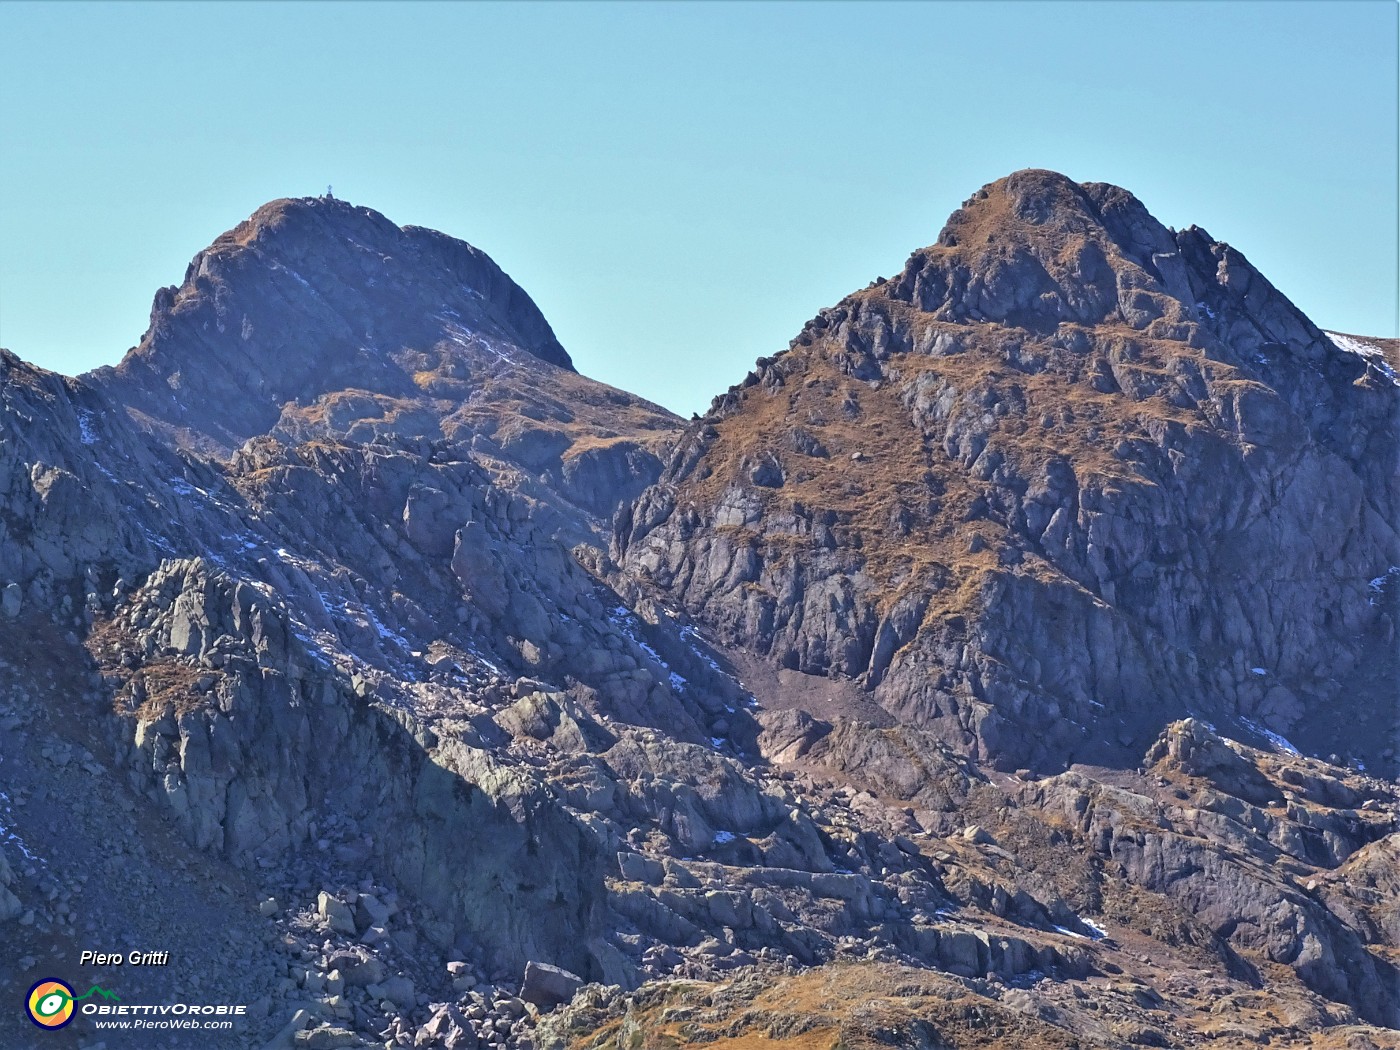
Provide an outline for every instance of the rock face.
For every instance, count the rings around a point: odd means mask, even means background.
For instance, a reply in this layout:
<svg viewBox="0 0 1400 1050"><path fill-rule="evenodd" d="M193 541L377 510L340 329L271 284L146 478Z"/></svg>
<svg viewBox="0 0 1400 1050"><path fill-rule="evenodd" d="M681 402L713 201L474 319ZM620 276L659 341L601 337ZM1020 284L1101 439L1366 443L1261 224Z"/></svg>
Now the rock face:
<svg viewBox="0 0 1400 1050"><path fill-rule="evenodd" d="M148 331L117 367L100 369L85 378L148 428L164 434L178 447L195 447L224 459L250 439L268 436L296 445L311 440L411 441L472 451L497 469L522 473L574 507L605 519L654 479L679 421L659 406L580 376L532 299L476 247L432 230L398 226L370 209L325 197L272 201L194 258L181 285L157 292Z"/></svg>
<svg viewBox="0 0 1400 1050"><path fill-rule="evenodd" d="M1307 737L1315 749L1387 763L1393 696L1396 611L1384 582L1400 562L1397 386L1380 359L1342 348L1317 329L1235 250L1197 229L1166 230L1125 190L1027 170L984 188L955 213L934 246L915 253L898 276L856 293L812 319L786 353L767 360L686 431L661 480L621 515L614 554L637 584L671 596L721 641L805 674L853 680L886 710L1007 769L1028 764L1053 769L1079 759L1120 763L1144 749L1166 721L1195 712L1236 725Z"/></svg>
<svg viewBox="0 0 1400 1050"><path fill-rule="evenodd" d="M0 356L0 983L19 985L48 953L140 939L177 946L184 973L256 1008L245 1027L207 1046L561 1047L713 1045L1039 1047L1392 1045L1400 1001L1399 814L1389 710L1400 583L1394 460L1397 394L1386 345L1319 333L1233 251L1196 231L1166 232L1124 191L1024 171L978 194L901 274L842 301L687 429L662 409L579 376L526 295L470 245L331 200L275 201L198 256L181 287L158 294L150 332L119 367L73 380ZM0 1045L29 1045L23 1016L0 1014Z"/></svg>

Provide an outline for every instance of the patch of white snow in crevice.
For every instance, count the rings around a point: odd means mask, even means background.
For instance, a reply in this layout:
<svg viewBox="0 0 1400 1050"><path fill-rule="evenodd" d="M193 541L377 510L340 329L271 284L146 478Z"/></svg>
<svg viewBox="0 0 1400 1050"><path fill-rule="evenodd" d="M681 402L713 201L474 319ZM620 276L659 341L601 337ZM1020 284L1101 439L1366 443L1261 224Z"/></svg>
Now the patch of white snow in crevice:
<svg viewBox="0 0 1400 1050"><path fill-rule="evenodd" d="M694 643L697 638L706 645L711 645L693 625L682 625L678 631L692 653L718 675L728 679L746 693L744 705L750 708L757 708L758 701L735 675L726 671L710 656ZM733 708L728 709L733 713Z"/></svg>
<svg viewBox="0 0 1400 1050"><path fill-rule="evenodd" d="M94 427L94 421L95 415L91 410L79 410L77 418L81 443L87 446L97 445L98 439Z"/></svg>
<svg viewBox="0 0 1400 1050"><path fill-rule="evenodd" d="M1340 350L1359 356L1369 365L1386 377L1394 385L1400 388L1400 378L1395 370L1386 359L1384 352L1380 347L1356 338L1332 332L1325 332L1330 341Z"/></svg>
<svg viewBox="0 0 1400 1050"><path fill-rule="evenodd" d="M474 648L469 648L467 650L470 656L498 677L504 679L507 675L497 664Z"/></svg>
<svg viewBox="0 0 1400 1050"><path fill-rule="evenodd" d="M1092 920L1076 914L1074 917L1082 927L1088 930L1087 934L1078 930L1051 923L1051 927L1056 933L1078 939L1084 939L1098 941L1107 937L1107 931Z"/></svg>
<svg viewBox="0 0 1400 1050"><path fill-rule="evenodd" d="M282 272L287 274L293 278L304 287L315 294L315 290L299 272L274 260L270 264L271 269L277 272Z"/></svg>
<svg viewBox="0 0 1400 1050"><path fill-rule="evenodd" d="M138 524L137 528L151 545L165 554L174 557L176 552L174 548L165 538L154 534L143 525Z"/></svg>
<svg viewBox="0 0 1400 1050"><path fill-rule="evenodd" d="M735 841L737 836L732 832L725 830L720 830L715 833L713 840L713 845L723 845Z"/></svg>
<svg viewBox="0 0 1400 1050"><path fill-rule="evenodd" d="M722 671L718 664L710 657L695 645L694 639L698 639L708 645L709 643L693 624L684 624L679 627L679 632L681 636L694 651L696 656L704 661L717 671Z"/></svg>
<svg viewBox="0 0 1400 1050"><path fill-rule="evenodd" d="M390 642L401 651L407 654L412 653L412 648L409 642L400 634L385 626L369 606L361 604L360 611L368 622L362 625L371 627L380 639ZM346 612L355 615L348 602L344 604Z"/></svg>
<svg viewBox="0 0 1400 1050"><path fill-rule="evenodd" d="M503 364L514 365L518 363L515 357L499 349L479 333L472 332L455 322L448 322L444 329L450 342L465 349L475 350L490 354Z"/></svg>
<svg viewBox="0 0 1400 1050"><path fill-rule="evenodd" d="M669 666L653 648L644 640L638 634L640 622L633 612L622 605L618 605L609 615L610 621L615 625L640 649L664 669L669 670Z"/></svg>
<svg viewBox="0 0 1400 1050"><path fill-rule="evenodd" d="M1240 722L1248 729L1269 741L1276 750L1295 756L1301 757L1301 752L1283 736L1268 729L1258 722L1249 718L1240 717Z"/></svg>
<svg viewBox="0 0 1400 1050"><path fill-rule="evenodd" d="M1094 940L1102 940L1108 936L1107 931L1092 920L1078 916L1080 923L1090 930L1090 937Z"/></svg>
<svg viewBox="0 0 1400 1050"><path fill-rule="evenodd" d="M1392 576L1400 576L1400 566L1393 565L1388 568L1386 573L1370 580L1367 585L1371 596L1368 600L1368 604L1376 606L1383 592L1387 582Z"/></svg>
<svg viewBox="0 0 1400 1050"><path fill-rule="evenodd" d="M12 803L7 793L0 791L0 818L0 840L15 847L27 860L37 864L44 865L42 859L30 849L24 839L16 832L12 830L9 823L12 819Z"/></svg>

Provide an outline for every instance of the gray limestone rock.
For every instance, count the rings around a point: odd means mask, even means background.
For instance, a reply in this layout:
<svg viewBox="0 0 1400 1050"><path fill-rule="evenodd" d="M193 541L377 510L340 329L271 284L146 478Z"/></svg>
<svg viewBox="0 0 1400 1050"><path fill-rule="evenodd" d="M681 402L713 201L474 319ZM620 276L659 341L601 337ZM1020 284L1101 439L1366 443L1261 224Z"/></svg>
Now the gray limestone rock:
<svg viewBox="0 0 1400 1050"><path fill-rule="evenodd" d="M323 891L317 897L317 911L331 929L342 934L352 935L356 934L356 925L353 912L350 907L330 893Z"/></svg>
<svg viewBox="0 0 1400 1050"><path fill-rule="evenodd" d="M583 983L582 979L567 970L548 964L531 961L526 965L521 985L520 998L542 1009L547 1010L570 1001Z"/></svg>

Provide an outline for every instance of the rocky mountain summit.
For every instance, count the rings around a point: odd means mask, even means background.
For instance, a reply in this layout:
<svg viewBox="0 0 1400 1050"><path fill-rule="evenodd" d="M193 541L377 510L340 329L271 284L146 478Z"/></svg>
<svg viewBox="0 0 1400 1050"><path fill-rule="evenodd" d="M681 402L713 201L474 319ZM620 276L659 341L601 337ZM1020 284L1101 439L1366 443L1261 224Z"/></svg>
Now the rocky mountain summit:
<svg viewBox="0 0 1400 1050"><path fill-rule="evenodd" d="M369 445L392 437L471 449L485 459L538 478L594 515L610 516L617 502L635 497L640 483L654 478L679 422L661 407L580 376L533 301L480 250L427 228L399 227L372 210L328 197L271 201L194 258L182 284L157 291L147 332L119 365L84 377L118 404L143 428L165 434L168 441L224 460L251 438L269 436L296 446L320 437Z"/></svg>
<svg viewBox="0 0 1400 1050"><path fill-rule="evenodd" d="M0 976L21 991L45 974L116 986L133 1003L190 994L250 1005L241 1028L198 1036L200 1047L680 1048L1272 1046L1374 1048L1400 1045L1400 795L1395 762L1399 390L1387 341L1320 332L1234 250L1196 229L1167 231L1126 191L1030 170L985 187L901 271L827 309L694 423L580 375L530 298L477 248L330 198L275 201L214 242L154 304L150 330L117 367L66 379L0 353ZM96 946L169 950L182 975L84 966L77 952ZM193 1046L189 1035L95 1031L80 1018L53 1046ZM0 1045L29 1045L31 1025L0 1016Z"/></svg>
<svg viewBox="0 0 1400 1050"><path fill-rule="evenodd" d="M1400 432L1394 374L1384 362L1322 334L1236 251L1197 228L1167 231L1125 190L1027 170L984 188L955 213L934 246L915 253L898 276L854 294L812 320L786 353L764 362L687 431L662 478L620 521L615 552L633 578L673 598L719 637L799 674L851 681L898 720L931 727L946 741L1002 768L1060 769L1072 761L1131 762L1173 717L1206 716L1263 743L1261 731L1304 736L1315 747L1396 774L1394 605L1376 598L1400 558Z"/></svg>

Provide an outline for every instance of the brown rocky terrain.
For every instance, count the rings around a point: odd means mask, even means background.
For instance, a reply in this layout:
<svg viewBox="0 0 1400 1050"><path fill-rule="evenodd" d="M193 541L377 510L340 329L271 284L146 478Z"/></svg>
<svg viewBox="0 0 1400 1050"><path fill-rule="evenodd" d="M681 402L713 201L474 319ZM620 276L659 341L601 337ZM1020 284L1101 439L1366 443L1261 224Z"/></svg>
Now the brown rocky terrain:
<svg viewBox="0 0 1400 1050"><path fill-rule="evenodd" d="M250 1004L249 1018L227 1034L99 1033L81 1021L45 1039L52 1046L678 1048L1277 1046L1371 1048L1400 1046L1400 797L1395 768L1396 450L1399 399L1385 341L1318 331L1228 245L1162 227L1124 190L1025 171L982 190L900 274L843 300L688 427L658 407L580 376L531 300L477 248L334 200L274 201L197 257L181 286L158 293L149 332L118 367L70 380L0 355L0 981L20 993L41 975L109 982L134 1001L190 993ZM171 950L178 974L76 967L77 951L93 945ZM0 1013L0 1046L29 1046L35 1028Z"/></svg>

